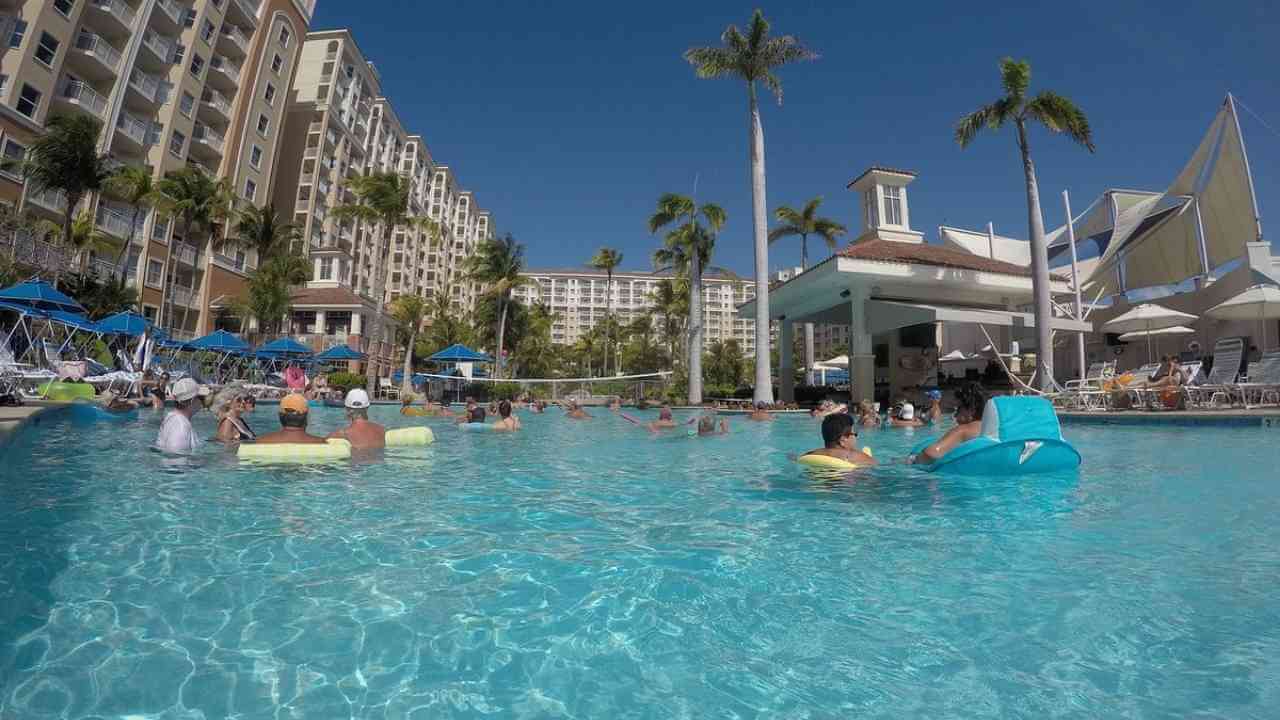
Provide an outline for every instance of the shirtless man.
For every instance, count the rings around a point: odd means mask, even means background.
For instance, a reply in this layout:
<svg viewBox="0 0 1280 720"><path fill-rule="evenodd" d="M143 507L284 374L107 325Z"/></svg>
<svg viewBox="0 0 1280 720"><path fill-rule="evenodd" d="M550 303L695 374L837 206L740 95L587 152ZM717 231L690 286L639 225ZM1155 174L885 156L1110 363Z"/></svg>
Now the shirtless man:
<svg viewBox="0 0 1280 720"><path fill-rule="evenodd" d="M822 422L822 432L824 447L810 451L804 455L819 455L832 457L862 466L876 465L877 461L872 457L860 451L856 445L858 436L852 416L844 413L828 415Z"/></svg>
<svg viewBox="0 0 1280 720"><path fill-rule="evenodd" d="M986 395L978 388L971 388L958 394L959 406L956 413L957 426L948 431L938 441L931 444L916 455L908 458L908 463L930 464L941 459L959 444L975 438L981 434L982 418L986 402Z"/></svg>
<svg viewBox="0 0 1280 720"><path fill-rule="evenodd" d="M349 423L348 427L330 433L329 438L342 438L348 440L354 450L385 448L385 428L381 425L368 420L368 410L370 402L367 392L360 388L354 388L347 393L344 403L346 416Z"/></svg>
<svg viewBox="0 0 1280 720"><path fill-rule="evenodd" d="M257 444L323 444L327 441L324 438L307 433L306 428L309 417L309 410L307 401L303 395L298 393L291 393L282 398L279 408L279 418L281 425L281 430L258 437Z"/></svg>
<svg viewBox="0 0 1280 720"><path fill-rule="evenodd" d="M698 419L697 435L700 437L720 435L727 435L729 431L727 419L721 418L717 427L715 415L705 414Z"/></svg>
<svg viewBox="0 0 1280 720"><path fill-rule="evenodd" d="M494 430L500 432L514 432L521 429L521 424L519 418L512 414L512 404L507 400L501 400L497 406L497 411L500 418L494 425Z"/></svg>
<svg viewBox="0 0 1280 720"><path fill-rule="evenodd" d="M588 419L593 417L581 407L576 400L569 400L566 409L566 417L572 419Z"/></svg>
<svg viewBox="0 0 1280 720"><path fill-rule="evenodd" d="M755 403L753 410L747 419L753 421L759 421L768 422L776 420L767 410L767 406L763 401Z"/></svg>
<svg viewBox="0 0 1280 720"><path fill-rule="evenodd" d="M673 419L673 415L670 407L665 405L660 409L658 419L648 423L644 423L624 413L619 413L620 417L627 421L647 429L655 433L665 429L673 429L682 425L689 425L698 421L695 417L684 423L678 423Z"/></svg>
<svg viewBox="0 0 1280 720"><path fill-rule="evenodd" d="M888 421L889 427L923 427L926 423L916 417L914 406L908 402L904 402L899 408L896 415L891 415Z"/></svg>

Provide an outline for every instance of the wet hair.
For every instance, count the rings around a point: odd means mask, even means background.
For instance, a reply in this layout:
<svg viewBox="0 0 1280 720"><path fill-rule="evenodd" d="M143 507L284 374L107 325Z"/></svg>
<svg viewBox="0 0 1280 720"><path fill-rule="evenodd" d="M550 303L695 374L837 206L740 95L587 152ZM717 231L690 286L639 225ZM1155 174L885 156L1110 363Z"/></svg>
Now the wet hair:
<svg viewBox="0 0 1280 720"><path fill-rule="evenodd" d="M866 414L875 414L876 412L874 404L872 401L865 399L859 402L858 408L861 413Z"/></svg>
<svg viewBox="0 0 1280 720"><path fill-rule="evenodd" d="M477 405L476 407L472 408L469 415L469 422L475 422L484 423L486 415L484 408Z"/></svg>
<svg viewBox="0 0 1280 720"><path fill-rule="evenodd" d="M708 414L700 417L698 421L698 433L711 433L715 431L715 417Z"/></svg>
<svg viewBox="0 0 1280 720"><path fill-rule="evenodd" d="M283 411L279 413L279 418L281 426L285 428L300 428L305 429L307 425L308 413L297 413L290 411Z"/></svg>
<svg viewBox="0 0 1280 720"><path fill-rule="evenodd" d="M986 393L977 384L971 384L961 389L957 394L958 410L967 411L974 421L981 420L988 399Z"/></svg>
<svg viewBox="0 0 1280 720"><path fill-rule="evenodd" d="M510 416L512 411L512 406L510 401L505 399L498 403L498 414L504 419Z"/></svg>
<svg viewBox="0 0 1280 720"><path fill-rule="evenodd" d="M853 418L844 412L825 416L822 425L822 436L826 447L833 447L837 446L841 438L852 431L856 435Z"/></svg>

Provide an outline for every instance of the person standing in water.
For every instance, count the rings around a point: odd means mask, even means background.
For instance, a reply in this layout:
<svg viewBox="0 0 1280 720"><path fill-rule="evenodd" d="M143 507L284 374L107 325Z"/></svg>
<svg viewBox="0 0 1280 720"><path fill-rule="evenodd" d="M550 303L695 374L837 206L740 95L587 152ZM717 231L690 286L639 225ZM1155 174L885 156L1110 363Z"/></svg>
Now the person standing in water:
<svg viewBox="0 0 1280 720"><path fill-rule="evenodd" d="M858 434L852 417L844 412L827 416L823 421L821 430L824 443L823 447L809 452L804 455L818 455L831 457L861 466L869 466L878 464L874 458L860 451L857 447Z"/></svg>
<svg viewBox="0 0 1280 720"><path fill-rule="evenodd" d="M369 421L368 412L370 400L366 391L361 388L354 388L347 393L344 402L345 413L349 426L329 434L328 438L340 438L348 440L354 450L377 449L385 447L385 426Z"/></svg>
<svg viewBox="0 0 1280 720"><path fill-rule="evenodd" d="M309 418L309 409L307 401L303 395L296 393L292 393L282 398L279 408L279 419L281 426L280 430L257 438L257 444L323 444L327 441L324 438L309 434L306 430Z"/></svg>
<svg viewBox="0 0 1280 720"><path fill-rule="evenodd" d="M500 419L494 424L494 430L501 432L514 432L521 429L521 424L518 417L512 413L512 403L507 400L503 400L498 403L497 409Z"/></svg>

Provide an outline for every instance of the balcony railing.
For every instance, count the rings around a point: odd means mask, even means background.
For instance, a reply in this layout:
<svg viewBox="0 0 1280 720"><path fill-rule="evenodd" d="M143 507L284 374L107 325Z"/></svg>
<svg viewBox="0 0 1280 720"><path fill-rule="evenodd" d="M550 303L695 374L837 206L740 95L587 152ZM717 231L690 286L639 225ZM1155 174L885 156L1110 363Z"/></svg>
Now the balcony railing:
<svg viewBox="0 0 1280 720"><path fill-rule="evenodd" d="M119 116L117 123L117 129L140 145L147 146L153 145L156 140L151 124L141 120L126 112L122 112Z"/></svg>
<svg viewBox="0 0 1280 720"><path fill-rule="evenodd" d="M212 131L208 126L201 124L196 124L193 128L192 140L213 148L220 154L224 146L224 137Z"/></svg>
<svg viewBox="0 0 1280 720"><path fill-rule="evenodd" d="M193 246L183 243L175 243L174 256L178 262L194 267L198 264L200 256L200 252Z"/></svg>
<svg viewBox="0 0 1280 720"><path fill-rule="evenodd" d="M243 259L229 256L218 253L213 253L212 257L214 264L219 266L239 272L244 272L245 268L245 264Z"/></svg>
<svg viewBox="0 0 1280 720"><path fill-rule="evenodd" d="M82 30L76 39L75 48L94 58L114 73L117 71L121 57L120 51L106 42L104 38L88 31Z"/></svg>
<svg viewBox="0 0 1280 720"><path fill-rule="evenodd" d="M116 18L118 21L127 26L132 26L137 15L130 6L122 0L91 0L91 5L95 7L102 12Z"/></svg>
<svg viewBox="0 0 1280 720"><path fill-rule="evenodd" d="M213 57L209 66L211 70L219 72L225 75L234 82L239 80L242 66L223 56L219 55Z"/></svg>
<svg viewBox="0 0 1280 720"><path fill-rule="evenodd" d="M67 79L63 85L59 97L83 108L99 118L104 117L107 106L107 99L90 86L82 81L78 80Z"/></svg>
<svg viewBox="0 0 1280 720"><path fill-rule="evenodd" d="M192 289L175 284L171 289L169 294L172 301L176 304L191 308L196 306L193 303L193 294Z"/></svg>
<svg viewBox="0 0 1280 720"><path fill-rule="evenodd" d="M228 41L242 52L247 52L248 46L248 41L244 34L236 26L224 26L224 30L221 34L222 38Z"/></svg>
<svg viewBox="0 0 1280 720"><path fill-rule="evenodd" d="M31 191L27 194L27 201L53 211L60 214L65 212L67 203L67 198L63 192L53 189L48 189L40 192Z"/></svg>
<svg viewBox="0 0 1280 720"><path fill-rule="evenodd" d="M206 88L202 95L202 102L221 113L225 117L230 117L231 113L231 107L226 97L219 92L210 88Z"/></svg>
<svg viewBox="0 0 1280 720"><path fill-rule="evenodd" d="M181 25L183 22L184 10L178 3L173 0L156 0L156 7L168 16L174 24Z"/></svg>
<svg viewBox="0 0 1280 720"><path fill-rule="evenodd" d="M175 47L175 43L171 40L150 29L144 33L143 40L143 44L153 52L163 63L171 63L173 58Z"/></svg>
<svg viewBox="0 0 1280 720"><path fill-rule="evenodd" d="M95 225L118 238L131 240L134 234L130 217L124 213L103 203L99 205L95 218Z"/></svg>
<svg viewBox="0 0 1280 720"><path fill-rule="evenodd" d="M233 0L247 16L256 20L261 0Z"/></svg>
<svg viewBox="0 0 1280 720"><path fill-rule="evenodd" d="M136 68L130 74L129 84L147 100L153 102L157 101L161 84L160 80Z"/></svg>

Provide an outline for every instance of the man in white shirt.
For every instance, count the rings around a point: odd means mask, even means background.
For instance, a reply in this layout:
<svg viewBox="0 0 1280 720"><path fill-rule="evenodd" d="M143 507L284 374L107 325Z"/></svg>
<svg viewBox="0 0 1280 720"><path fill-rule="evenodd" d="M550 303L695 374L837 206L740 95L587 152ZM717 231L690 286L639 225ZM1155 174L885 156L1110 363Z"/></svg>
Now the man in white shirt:
<svg viewBox="0 0 1280 720"><path fill-rule="evenodd" d="M196 450L202 443L195 433L190 420L203 406L202 396L208 396L209 387L198 385L192 378L184 378L173 384L171 393L176 403L176 409L170 412L163 421L155 443L156 448L163 452L177 454L188 454Z"/></svg>

